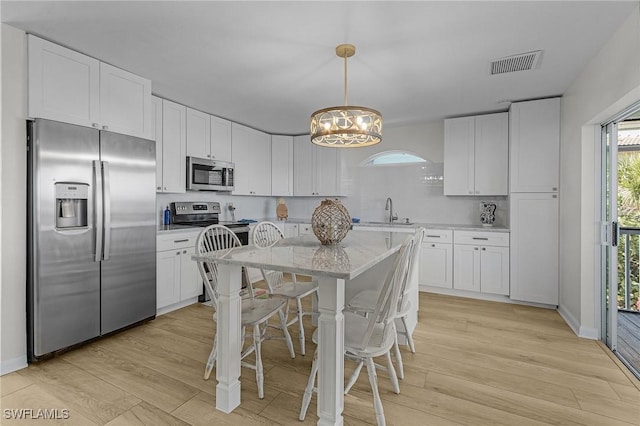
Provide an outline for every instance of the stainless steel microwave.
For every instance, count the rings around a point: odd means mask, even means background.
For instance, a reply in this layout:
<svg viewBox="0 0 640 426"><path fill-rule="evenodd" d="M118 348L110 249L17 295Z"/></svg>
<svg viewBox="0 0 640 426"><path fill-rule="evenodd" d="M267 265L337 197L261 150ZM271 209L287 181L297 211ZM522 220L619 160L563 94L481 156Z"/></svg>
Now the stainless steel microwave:
<svg viewBox="0 0 640 426"><path fill-rule="evenodd" d="M230 191L234 191L234 163L222 161L193 157L187 157L187 190Z"/></svg>

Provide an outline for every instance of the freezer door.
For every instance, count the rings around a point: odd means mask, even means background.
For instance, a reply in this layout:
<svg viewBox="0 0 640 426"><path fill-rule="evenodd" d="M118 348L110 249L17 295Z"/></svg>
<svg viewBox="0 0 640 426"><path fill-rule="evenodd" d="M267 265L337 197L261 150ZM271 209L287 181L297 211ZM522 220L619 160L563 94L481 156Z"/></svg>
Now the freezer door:
<svg viewBox="0 0 640 426"><path fill-rule="evenodd" d="M156 315L156 220L155 179L156 175L155 156L155 141L147 140L103 131L100 135L101 158L103 169L104 207L104 233L102 271L101 331L103 335Z"/></svg>
<svg viewBox="0 0 640 426"><path fill-rule="evenodd" d="M92 163L99 159L99 132L93 129L39 119L29 124L29 171L28 280L28 346L30 359L97 337L100 333L100 263L95 261L95 171ZM56 228L56 216L72 219L71 215L78 213L67 208L62 211L60 203L56 203L56 184L62 182L77 183L89 188L86 203L86 226Z"/></svg>

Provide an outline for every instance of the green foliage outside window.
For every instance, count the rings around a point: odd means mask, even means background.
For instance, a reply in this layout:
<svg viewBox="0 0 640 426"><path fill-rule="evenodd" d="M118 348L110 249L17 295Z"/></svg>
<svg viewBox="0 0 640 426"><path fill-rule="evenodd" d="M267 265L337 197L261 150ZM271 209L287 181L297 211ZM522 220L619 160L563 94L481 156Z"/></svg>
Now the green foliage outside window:
<svg viewBox="0 0 640 426"><path fill-rule="evenodd" d="M618 158L618 216L621 227L640 228L640 152L620 152ZM628 309L640 311L640 235L629 235L629 268L630 290L630 303ZM619 308L625 308L625 239L621 236L618 248L618 292L617 299Z"/></svg>

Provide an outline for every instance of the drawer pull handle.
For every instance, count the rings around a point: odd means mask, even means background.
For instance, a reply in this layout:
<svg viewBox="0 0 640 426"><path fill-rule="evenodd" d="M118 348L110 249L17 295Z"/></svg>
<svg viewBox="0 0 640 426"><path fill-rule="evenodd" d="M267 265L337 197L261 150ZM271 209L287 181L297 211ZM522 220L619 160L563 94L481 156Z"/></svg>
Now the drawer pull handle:
<svg viewBox="0 0 640 426"><path fill-rule="evenodd" d="M487 237L472 237L473 240L489 240L489 238Z"/></svg>
<svg viewBox="0 0 640 426"><path fill-rule="evenodd" d="M184 242L188 242L190 240L188 239L181 239L179 240L174 240L174 243Z"/></svg>
<svg viewBox="0 0 640 426"><path fill-rule="evenodd" d="M441 236L439 235L427 235L429 234L425 235L430 238L441 238Z"/></svg>

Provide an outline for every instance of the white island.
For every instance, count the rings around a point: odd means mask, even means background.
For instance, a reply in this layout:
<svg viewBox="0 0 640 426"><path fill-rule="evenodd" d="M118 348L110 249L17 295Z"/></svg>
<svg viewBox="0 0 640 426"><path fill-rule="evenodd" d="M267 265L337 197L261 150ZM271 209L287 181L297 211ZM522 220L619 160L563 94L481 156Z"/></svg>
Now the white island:
<svg viewBox="0 0 640 426"><path fill-rule="evenodd" d="M398 251L403 241L410 236L405 233L350 231L344 240L336 245L324 246L312 235L283 239L270 248L258 248L254 246L244 246L191 257L195 260L209 260L218 264L219 292L217 320L218 349L216 375L218 383L216 389L216 409L229 413L240 404L240 357L242 341L240 324L241 304L240 298L241 280L241 266L245 266L311 275L319 283L318 304L320 315L318 320L319 332L318 413L320 425L343 425L342 415L344 400L344 318L342 313L345 302L345 293L351 285L360 289L368 285L378 288L384 277L376 274L369 284L365 278L373 275L366 272L388 259Z"/></svg>

